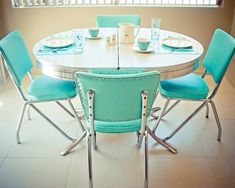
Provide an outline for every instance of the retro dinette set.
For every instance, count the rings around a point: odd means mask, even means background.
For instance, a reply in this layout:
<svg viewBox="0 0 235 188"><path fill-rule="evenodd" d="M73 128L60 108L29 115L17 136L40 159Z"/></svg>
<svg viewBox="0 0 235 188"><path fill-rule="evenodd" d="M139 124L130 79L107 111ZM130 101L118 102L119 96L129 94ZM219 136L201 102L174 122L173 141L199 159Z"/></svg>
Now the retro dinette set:
<svg viewBox="0 0 235 188"><path fill-rule="evenodd" d="M200 58L203 52L203 47L199 42L188 36L178 33L160 29L161 20L157 18L151 19L151 28L140 28L140 15L101 15L96 17L96 28L78 28L50 35L37 42L34 46L33 51L38 66L43 74L34 77L31 72L33 64L25 45L22 35L19 31L12 32L0 40L0 49L6 67L24 103L22 109L17 128L16 135L17 143L20 143L20 131L26 111L30 119L30 109L34 109L67 139L71 140L71 145L60 153L65 156L86 138L88 146L88 157L89 187L93 188L92 157L92 148L97 149L96 137L98 132L107 133L135 133L137 138L137 144L139 148L144 140L144 187L148 188L148 134L159 144L176 155L177 150L167 142L171 138L198 112L205 107L207 119L209 114L209 105L211 105L218 130L217 140L221 141L222 128L213 99L217 92L226 70L233 56L235 47L235 39L227 33L220 29L215 30L208 48L205 53L205 57L201 61L204 70L202 76L194 73L198 66ZM158 138L157 129L161 123L161 119L182 100L191 101L196 101L200 104L196 110L168 136L164 138ZM44 103L47 102L56 102L67 114L76 119L81 131L79 138L72 138L48 117L37 107L37 103ZM164 108L152 107L158 93L166 100ZM208 73L212 76L215 86L211 92L204 78ZM22 80L27 74L32 81L26 91L21 87ZM82 109L82 116L73 105L72 101L76 101L76 96L80 98ZM156 120L150 127L148 122L151 117ZM70 108L65 107L61 101L67 102ZM157 109L160 113L157 117L156 113ZM176 101L170 106L171 101Z"/></svg>

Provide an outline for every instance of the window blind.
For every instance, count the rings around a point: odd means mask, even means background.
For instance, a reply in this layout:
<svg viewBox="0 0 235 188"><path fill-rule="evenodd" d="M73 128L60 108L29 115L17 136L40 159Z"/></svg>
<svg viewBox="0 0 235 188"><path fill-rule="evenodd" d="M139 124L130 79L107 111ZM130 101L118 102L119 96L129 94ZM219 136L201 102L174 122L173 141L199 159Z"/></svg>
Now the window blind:
<svg viewBox="0 0 235 188"><path fill-rule="evenodd" d="M113 5L120 6L182 6L209 7L217 7L222 5L222 0L12 0L12 6L16 8L30 8L39 7L66 7L87 6L115 6Z"/></svg>

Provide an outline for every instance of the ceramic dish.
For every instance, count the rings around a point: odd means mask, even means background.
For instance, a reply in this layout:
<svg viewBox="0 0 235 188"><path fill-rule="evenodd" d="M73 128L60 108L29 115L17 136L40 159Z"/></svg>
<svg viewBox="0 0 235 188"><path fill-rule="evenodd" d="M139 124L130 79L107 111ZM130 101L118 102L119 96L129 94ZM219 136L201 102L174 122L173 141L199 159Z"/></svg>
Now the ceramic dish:
<svg viewBox="0 0 235 188"><path fill-rule="evenodd" d="M144 51L140 50L138 46L134 46L133 49L138 52L145 53L149 53L154 52L154 48L151 46L149 46L147 50Z"/></svg>
<svg viewBox="0 0 235 188"><path fill-rule="evenodd" d="M52 48L62 48L67 47L73 44L74 44L74 39L72 38L66 37L68 38L51 38L44 41L43 44L45 47Z"/></svg>
<svg viewBox="0 0 235 188"><path fill-rule="evenodd" d="M86 38L91 40L95 40L103 38L100 36L94 37L88 36Z"/></svg>
<svg viewBox="0 0 235 188"><path fill-rule="evenodd" d="M186 38L182 37L169 37L164 39L163 39L162 43L164 43L162 44L168 47L175 48L188 48L192 47L192 42Z"/></svg>

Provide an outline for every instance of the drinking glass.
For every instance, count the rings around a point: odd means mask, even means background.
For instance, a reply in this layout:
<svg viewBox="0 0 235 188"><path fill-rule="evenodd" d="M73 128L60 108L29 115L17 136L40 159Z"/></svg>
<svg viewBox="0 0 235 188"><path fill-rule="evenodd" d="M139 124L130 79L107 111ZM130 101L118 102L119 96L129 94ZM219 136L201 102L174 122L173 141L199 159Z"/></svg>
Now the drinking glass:
<svg viewBox="0 0 235 188"><path fill-rule="evenodd" d="M159 18L152 18L151 23L151 36L152 42L157 41L159 38L160 29L161 19Z"/></svg>
<svg viewBox="0 0 235 188"><path fill-rule="evenodd" d="M73 29L72 31L72 35L76 43L80 44L78 45L83 45L83 29Z"/></svg>

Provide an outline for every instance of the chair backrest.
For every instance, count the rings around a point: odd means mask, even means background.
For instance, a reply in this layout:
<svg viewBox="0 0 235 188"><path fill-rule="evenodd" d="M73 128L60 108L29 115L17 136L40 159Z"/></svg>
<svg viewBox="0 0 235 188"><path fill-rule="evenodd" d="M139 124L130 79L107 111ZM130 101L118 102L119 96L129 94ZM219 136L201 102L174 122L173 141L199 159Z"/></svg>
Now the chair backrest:
<svg viewBox="0 0 235 188"><path fill-rule="evenodd" d="M136 15L100 15L96 17L96 23L97 27L106 27L117 28L120 26L117 24L122 23L131 23L135 25L140 25L140 16Z"/></svg>
<svg viewBox="0 0 235 188"><path fill-rule="evenodd" d="M214 80L217 84L221 81L226 70L234 54L235 48L235 39L227 33L220 29L216 29L214 33L207 51L205 57L203 61L203 65L207 71L211 74Z"/></svg>
<svg viewBox="0 0 235 188"><path fill-rule="evenodd" d="M153 72L133 74L109 75L86 73L81 73L79 72L75 74L75 78L78 88L85 115L88 120L88 101L87 92L90 90L94 91L94 120L110 122L125 121L129 121L134 120L141 119L141 112L142 106L141 94L144 90L148 91L147 106L147 116L149 116L151 108L156 96L156 92L160 78L160 74L157 72Z"/></svg>
<svg viewBox="0 0 235 188"><path fill-rule="evenodd" d="M32 67L32 62L29 55L22 37L21 33L18 31L14 31L9 34L2 39L0 41L0 50L7 65L7 67L17 86L21 86L21 83L23 78L26 74Z"/></svg>

